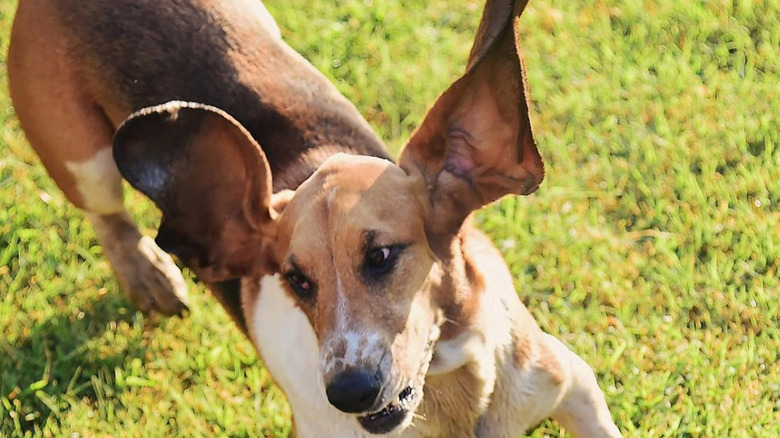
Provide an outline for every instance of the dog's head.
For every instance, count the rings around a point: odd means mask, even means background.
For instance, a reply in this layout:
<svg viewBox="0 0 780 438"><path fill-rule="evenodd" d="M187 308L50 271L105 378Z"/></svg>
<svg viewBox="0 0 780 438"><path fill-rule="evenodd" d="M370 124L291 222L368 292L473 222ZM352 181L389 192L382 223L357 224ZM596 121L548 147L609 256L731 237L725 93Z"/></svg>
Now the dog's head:
<svg viewBox="0 0 780 438"><path fill-rule="evenodd" d="M164 215L157 240L163 248L176 254L205 281L279 275L288 294L309 319L320 348L318 372L330 403L344 412L353 413L364 428L373 433L384 433L407 426L422 397L423 382L453 294L453 284L441 285L464 219L474 210L505 195L532 193L542 180L544 169L531 132L521 57L518 51L516 22L525 4L489 0L465 72L435 103L401 155L398 165L378 158L339 154L329 158L297 190L273 194L269 166L261 147L229 114L205 105L175 102L135 112L119 129L114 142L115 158L123 175L162 209Z"/></svg>
<svg viewBox="0 0 780 438"><path fill-rule="evenodd" d="M418 403L434 343L438 337L441 318L428 285L436 258L429 247L425 230L427 207L421 182L387 160L339 154L329 159L299 188L281 215L275 252L279 261L279 271L286 281L288 289L310 321L320 345L319 371L329 402L341 411L357 414L362 425L372 433L388 432L410 418L408 414Z"/></svg>

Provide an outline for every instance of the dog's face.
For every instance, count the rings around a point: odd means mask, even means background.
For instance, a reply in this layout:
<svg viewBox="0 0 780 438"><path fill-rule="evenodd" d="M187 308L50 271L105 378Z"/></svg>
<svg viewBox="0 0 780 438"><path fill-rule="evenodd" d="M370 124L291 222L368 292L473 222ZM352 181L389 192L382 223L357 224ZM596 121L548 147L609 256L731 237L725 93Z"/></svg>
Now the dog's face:
<svg viewBox="0 0 780 438"><path fill-rule="evenodd" d="M307 316L316 334L320 348L318 371L330 402L342 411L356 414L362 426L373 433L387 432L411 420L411 413L420 401L424 380L441 320L428 285L436 260L429 246L425 230L427 211L427 194L423 180L409 175L395 164L381 159L337 154L325 162L298 190L279 218L279 231L277 243L273 250L288 293Z"/></svg>
<svg viewBox="0 0 780 438"><path fill-rule="evenodd" d="M466 72L436 102L409 141L397 164L376 158L338 155L330 158L290 196L273 195L269 163L262 148L233 117L216 108L200 104L174 102L138 111L125 121L114 137L114 157L123 176L160 206L164 217L156 240L162 248L175 254L203 280L212 283L233 278L257 279L272 274L283 278L285 291L307 317L319 345L318 373L330 404L353 415L371 433L385 433L409 424L412 413L421 400L424 378L443 317L440 309L456 298L438 283L447 267L447 252L457 247L459 230L469 213L507 194L530 194L543 179L544 168L531 131L515 23L526 3L488 0ZM251 303L243 303L246 320L250 319Z"/></svg>

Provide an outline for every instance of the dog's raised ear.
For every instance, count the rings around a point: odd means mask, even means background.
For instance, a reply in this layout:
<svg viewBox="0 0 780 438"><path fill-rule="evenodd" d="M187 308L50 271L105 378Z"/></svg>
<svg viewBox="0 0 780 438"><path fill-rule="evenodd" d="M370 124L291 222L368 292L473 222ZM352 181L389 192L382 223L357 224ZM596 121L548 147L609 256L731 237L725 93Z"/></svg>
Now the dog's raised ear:
<svg viewBox="0 0 780 438"><path fill-rule="evenodd" d="M401 155L399 163L409 174L420 173L426 180L432 209L428 228L439 233L454 234L471 212L507 194L529 194L536 190L544 176L544 167L531 130L525 75L518 39L517 21L528 1L488 0L470 55L466 72L443 93L429 111L421 125L413 134Z"/></svg>
<svg viewBox="0 0 780 438"><path fill-rule="evenodd" d="M156 240L161 248L176 255L204 281L213 282L248 275L258 269L265 269L267 245L276 238L276 214L271 205L272 186L269 166L264 153L248 132L234 119L222 110L205 105L182 102L170 102L163 105L143 109L130 115L116 132L113 144L114 158L122 175L136 188L149 197L161 209L163 216Z"/></svg>

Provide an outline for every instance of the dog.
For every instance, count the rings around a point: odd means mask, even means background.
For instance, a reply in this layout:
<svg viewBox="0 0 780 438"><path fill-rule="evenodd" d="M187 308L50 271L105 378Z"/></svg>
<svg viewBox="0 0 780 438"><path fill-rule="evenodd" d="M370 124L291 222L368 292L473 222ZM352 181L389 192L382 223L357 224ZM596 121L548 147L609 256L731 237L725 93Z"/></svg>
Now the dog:
<svg viewBox="0 0 780 438"><path fill-rule="evenodd" d="M302 437L364 437L382 434L405 437L514 437L550 415L578 437L620 436L589 366L557 340L542 331L518 298L504 260L488 239L471 225L472 212L506 195L534 193L544 177L544 167L531 130L523 64L517 34L517 21L528 1L488 0L464 74L437 99L395 163L357 110L318 72L281 40L278 27L262 4L253 0L174 0L164 3L154 0L20 0L7 61L11 96L22 128L47 169L70 201L85 211L126 294L134 305L146 313L177 314L187 310L187 293L181 274L167 253L173 253L206 284L253 343L292 406L295 435ZM143 237L124 209L121 188L122 177L155 202L163 214L156 241Z"/></svg>

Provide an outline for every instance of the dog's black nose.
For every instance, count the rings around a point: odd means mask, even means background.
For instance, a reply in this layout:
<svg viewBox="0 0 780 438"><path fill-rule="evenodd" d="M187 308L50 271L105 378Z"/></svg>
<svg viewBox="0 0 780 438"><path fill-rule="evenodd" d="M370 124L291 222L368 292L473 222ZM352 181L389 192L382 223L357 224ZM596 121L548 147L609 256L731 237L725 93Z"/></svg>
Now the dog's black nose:
<svg viewBox="0 0 780 438"><path fill-rule="evenodd" d="M378 379L374 374L359 370L348 370L338 374L327 384L326 393L329 401L333 406L346 413L360 413L365 412L371 408L375 404L380 392L380 384Z"/></svg>

